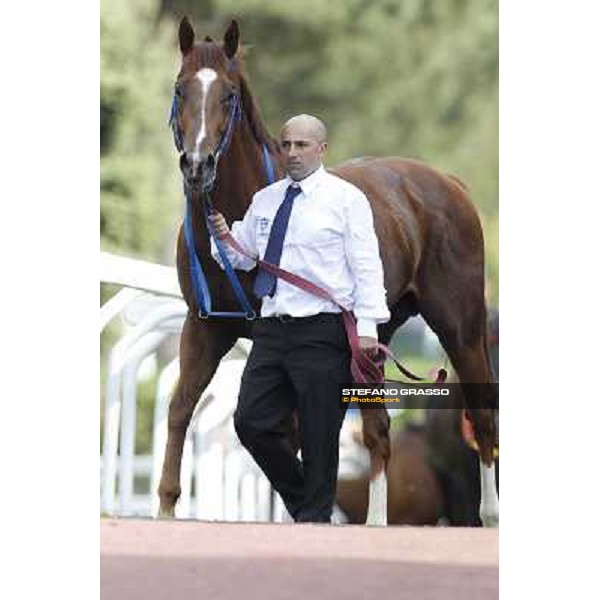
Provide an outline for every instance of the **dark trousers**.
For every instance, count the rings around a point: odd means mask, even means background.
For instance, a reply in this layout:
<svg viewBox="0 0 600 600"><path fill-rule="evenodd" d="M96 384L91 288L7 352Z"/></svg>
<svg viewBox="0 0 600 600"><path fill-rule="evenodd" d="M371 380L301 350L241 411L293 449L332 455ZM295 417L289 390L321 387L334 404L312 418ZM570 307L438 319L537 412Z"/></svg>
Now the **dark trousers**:
<svg viewBox="0 0 600 600"><path fill-rule="evenodd" d="M350 350L341 315L321 314L284 323L276 319L260 319L253 324L254 343L242 378L238 405L234 415L234 425L240 440L256 461L279 494L295 521L330 522L337 480L340 429L345 415L345 407L340 402L340 384L351 382L350 363ZM293 410L297 410L300 446L302 461L297 459L288 426Z"/></svg>

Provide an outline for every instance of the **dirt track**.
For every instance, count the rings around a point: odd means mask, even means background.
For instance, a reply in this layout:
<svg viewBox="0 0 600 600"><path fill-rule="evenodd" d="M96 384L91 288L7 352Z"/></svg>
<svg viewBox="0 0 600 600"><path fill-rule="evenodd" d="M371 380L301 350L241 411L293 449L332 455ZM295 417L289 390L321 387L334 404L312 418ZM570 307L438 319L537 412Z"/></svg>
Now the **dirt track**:
<svg viewBox="0 0 600 600"><path fill-rule="evenodd" d="M212 523L189 521L120 520L101 520L101 599L106 600L219 600L223 599L308 600L321 598L419 600L498 599L498 531L480 529L342 526L278 524Z"/></svg>

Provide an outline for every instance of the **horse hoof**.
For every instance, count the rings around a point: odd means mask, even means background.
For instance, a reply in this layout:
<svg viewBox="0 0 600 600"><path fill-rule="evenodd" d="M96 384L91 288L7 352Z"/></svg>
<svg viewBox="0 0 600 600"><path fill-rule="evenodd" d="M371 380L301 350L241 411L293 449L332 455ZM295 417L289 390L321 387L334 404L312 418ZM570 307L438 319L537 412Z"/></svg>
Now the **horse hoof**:
<svg viewBox="0 0 600 600"><path fill-rule="evenodd" d="M160 519L166 520L170 520L175 518L175 513L174 508L162 508L162 506L159 510L157 518Z"/></svg>
<svg viewBox="0 0 600 600"><path fill-rule="evenodd" d="M337 505L334 505L332 512L331 519L330 521L332 525L338 525L347 524L348 522L347 516L345 514Z"/></svg>
<svg viewBox="0 0 600 600"><path fill-rule="evenodd" d="M368 526L381 527L387 527L387 517L383 515L379 514L380 515L368 516L365 524Z"/></svg>
<svg viewBox="0 0 600 600"><path fill-rule="evenodd" d="M497 528L499 525L499 515L496 513L492 513L488 514L482 514L480 515L482 522L483 526L487 528Z"/></svg>

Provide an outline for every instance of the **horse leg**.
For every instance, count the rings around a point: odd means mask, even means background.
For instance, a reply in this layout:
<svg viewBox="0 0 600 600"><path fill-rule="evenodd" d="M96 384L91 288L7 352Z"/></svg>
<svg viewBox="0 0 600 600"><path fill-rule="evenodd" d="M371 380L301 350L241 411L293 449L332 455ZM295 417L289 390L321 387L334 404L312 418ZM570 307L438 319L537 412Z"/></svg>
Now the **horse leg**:
<svg viewBox="0 0 600 600"><path fill-rule="evenodd" d="M387 466L390 458L389 417L385 407L361 409L363 438L364 443L370 453L369 500L366 524L376 526L387 526Z"/></svg>
<svg viewBox="0 0 600 600"><path fill-rule="evenodd" d="M484 386L471 386L467 385L463 389L466 407L472 419L475 436L479 449L480 484L481 498L479 511L482 522L486 527L499 526L499 501L497 493L495 478L495 467L493 458L494 448L496 444L496 427L494 410L486 405ZM483 340L474 347L458 348L449 347L447 351L462 384L471 382L480 383L486 381L485 377L490 373L485 346L485 335ZM491 376L486 382L491 383Z"/></svg>
<svg viewBox="0 0 600 600"><path fill-rule="evenodd" d="M479 460L481 495L481 499L479 513L484 527L498 527L499 523L499 502L496 485L495 465L487 466L481 459Z"/></svg>
<svg viewBox="0 0 600 600"><path fill-rule="evenodd" d="M495 484L494 451L497 441L496 411L493 407L497 400L496 391L490 384L494 381L487 348L486 312L482 293L476 293L477 286L470 286L465 281L461 297L445 294L442 289L424 294L420 303L422 314L439 339L451 361L461 383L465 402L468 413L472 420L475 438L479 446L481 494L480 516L485 525L498 524L499 504ZM454 286L460 286L460 282L454 280ZM454 304L452 298L457 299Z"/></svg>
<svg viewBox="0 0 600 600"><path fill-rule="evenodd" d="M182 330L180 345L180 377L169 406L167 443L161 478L158 491L160 499L159 517L173 517L175 505L181 493L180 476L182 452L187 430L195 407L204 390L210 382L223 356L233 345L237 337L228 325L209 321L201 321L189 311Z"/></svg>
<svg viewBox="0 0 600 600"><path fill-rule="evenodd" d="M370 455L369 496L368 509L366 525L387 526L387 469L391 453L389 431L390 419L385 407L370 408L361 409L363 441ZM410 316L418 313L413 293L406 293L391 309L391 320L379 329L379 337L384 344L388 343L396 329L402 325Z"/></svg>
<svg viewBox="0 0 600 600"><path fill-rule="evenodd" d="M391 453L389 431L390 419L385 407L370 408L361 409L363 441L370 455L369 496L368 509L366 525L387 526L387 469ZM388 344L395 330L399 327L411 316L418 313L413 293L406 293L391 309L391 320L379 328L379 337L384 344Z"/></svg>

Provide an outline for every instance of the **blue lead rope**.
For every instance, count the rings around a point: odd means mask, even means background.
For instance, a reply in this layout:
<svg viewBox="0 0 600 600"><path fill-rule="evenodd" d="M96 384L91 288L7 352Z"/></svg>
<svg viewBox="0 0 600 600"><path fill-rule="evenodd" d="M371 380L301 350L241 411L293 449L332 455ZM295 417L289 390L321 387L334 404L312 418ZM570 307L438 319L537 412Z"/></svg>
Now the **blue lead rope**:
<svg viewBox="0 0 600 600"><path fill-rule="evenodd" d="M209 207L208 202L204 202L204 216L209 234L214 240L227 277L231 285L239 305L245 312L212 311L212 303L208 283L196 251L192 223L191 196L186 195L186 210L184 222L184 233L190 261L190 275L193 291L199 310L199 318L207 318L212 316L238 318L236 317L244 317L249 320L255 319L256 315L233 268L220 239L215 235L213 226L209 219ZM262 145L264 167L269 185L275 181L275 173L273 163L266 144ZM222 150L226 149L226 145Z"/></svg>
<svg viewBox="0 0 600 600"><path fill-rule="evenodd" d="M263 143L262 147L263 153L263 160L265 169L267 176L268 185L272 184L275 180L275 176L274 169L270 154L267 145Z"/></svg>
<svg viewBox="0 0 600 600"><path fill-rule="evenodd" d="M202 317L208 315L211 311L211 301L210 292L207 285L207 281L195 248L195 243L192 225L191 208L191 199L186 195L186 212L184 220L184 234L190 262L190 277L195 298L199 308L199 315Z"/></svg>
<svg viewBox="0 0 600 600"><path fill-rule="evenodd" d="M227 316L239 316L243 315L248 319L254 319L256 314L251 305L233 268L220 239L215 235L214 228L209 219L209 210L208 203L204 202L204 209L205 219L210 235L213 238L219 254L227 277L232 287L240 307L246 312L242 313L231 313Z"/></svg>
<svg viewBox="0 0 600 600"><path fill-rule="evenodd" d="M183 142L182 133L177 120L177 113L178 115L180 101L178 96L174 94L172 102L170 114L168 123L172 130L174 139L175 146L180 154L183 150Z"/></svg>

